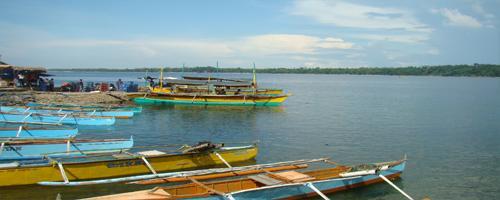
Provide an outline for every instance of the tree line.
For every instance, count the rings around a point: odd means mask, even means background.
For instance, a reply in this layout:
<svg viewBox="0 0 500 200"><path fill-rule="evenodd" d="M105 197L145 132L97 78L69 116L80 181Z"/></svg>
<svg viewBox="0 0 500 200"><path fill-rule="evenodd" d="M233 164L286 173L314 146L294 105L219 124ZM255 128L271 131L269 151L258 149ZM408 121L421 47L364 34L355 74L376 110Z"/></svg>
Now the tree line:
<svg viewBox="0 0 500 200"><path fill-rule="evenodd" d="M256 73L296 74L342 74L365 75L396 75L433 76L472 76L495 77L500 77L500 65L486 64L476 64L472 65L450 65L428 66L392 67L372 67L350 68L327 68L311 67L289 68L260 68L256 69ZM197 66L195 67L165 67L164 72L190 72L213 73L253 73L253 68L219 68L212 66ZM50 69L50 71L84 71L123 72L159 72L161 68L123 68L119 69L115 68L83 68L61 69Z"/></svg>

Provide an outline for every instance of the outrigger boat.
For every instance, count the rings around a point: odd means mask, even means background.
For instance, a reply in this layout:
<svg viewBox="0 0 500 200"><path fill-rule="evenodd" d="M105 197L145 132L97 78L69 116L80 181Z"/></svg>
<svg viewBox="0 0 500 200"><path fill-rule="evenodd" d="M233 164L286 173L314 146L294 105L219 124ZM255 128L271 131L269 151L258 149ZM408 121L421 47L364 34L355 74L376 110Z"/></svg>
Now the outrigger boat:
<svg viewBox="0 0 500 200"><path fill-rule="evenodd" d="M127 199L209 199L217 200L264 199L301 199L319 196L324 199L329 199L325 194L331 193L381 182L385 181L395 188L408 198L412 198L390 181L400 177L404 170L406 162L406 159L396 161L350 166L337 165L332 168L326 168L304 172L300 172L293 170L282 172L274 172L267 170L260 171L262 174L248 176L243 178L239 178L227 180L204 182L199 182L200 176L184 177L183 181L191 181L191 183L182 185L163 187L157 187L153 189L91 198L88 199L98 200Z"/></svg>
<svg viewBox="0 0 500 200"><path fill-rule="evenodd" d="M255 145L235 147L210 146L214 148L201 149L191 148L192 150L169 154L158 151L148 151L133 153L126 152L117 154L110 155L90 156L67 158L48 159L43 162L32 163L26 162L17 162L0 165L0 186L10 186L35 184L39 182L53 181L57 182L70 183L73 181L119 177L144 174L155 174L162 172L189 170L197 168L206 168L224 164L224 162L231 163L235 163L247 161L255 158L258 151Z"/></svg>
<svg viewBox="0 0 500 200"><path fill-rule="evenodd" d="M38 106L45 107L61 108L68 109L91 109L90 111L96 110L105 111L111 110L112 111L131 111L135 113L139 113L142 112L142 107L135 106L121 105L105 105L107 106L99 105L83 105L63 104L52 104L54 103L49 104L45 104L33 102L30 102L26 104L26 106L35 107L40 107Z"/></svg>
<svg viewBox="0 0 500 200"><path fill-rule="evenodd" d="M45 138L64 139L74 137L78 134L78 128L55 126L47 127L43 126L37 127L33 127L23 125L16 127L0 127L0 138L6 138L29 139L47 139Z"/></svg>
<svg viewBox="0 0 500 200"><path fill-rule="evenodd" d="M7 112L35 113L46 114L82 114L92 116L100 116L113 117L123 119L125 119L133 117L134 113L133 111L109 110L88 109L74 108L66 108L62 107L60 108L54 107L38 106L34 107L22 106L0 106L0 111Z"/></svg>
<svg viewBox="0 0 500 200"><path fill-rule="evenodd" d="M31 113L9 112L0 112L0 122L15 123L22 123L45 124L60 124L83 125L112 125L116 122L114 117L95 116L76 114L49 114Z"/></svg>
<svg viewBox="0 0 500 200"><path fill-rule="evenodd" d="M282 104L288 97L288 95L216 95L208 94L186 93L181 94L159 93L152 93L148 96L144 97L134 98L134 102L140 104L173 104L196 105L225 105L248 106L278 106Z"/></svg>
<svg viewBox="0 0 500 200"><path fill-rule="evenodd" d="M13 160L41 159L47 157L55 158L58 157L69 157L77 155L97 154L119 152L127 151L133 147L133 137L129 139L105 139L101 140L95 139L76 139L72 138L68 139L36 139L30 140L24 139L20 140L18 139L0 140L0 161Z"/></svg>
<svg viewBox="0 0 500 200"><path fill-rule="evenodd" d="M289 94L282 94L282 90L272 89L257 89L255 70L254 76L252 81L246 80L234 80L217 78L211 81L210 77L206 78L200 77L194 78L190 76L191 80L184 80L170 79L164 82L163 77L163 69L160 70L160 81L157 87L150 86L149 91L145 96L134 98L134 102L140 104L176 104L199 105L226 105L249 106L279 106L288 98Z"/></svg>

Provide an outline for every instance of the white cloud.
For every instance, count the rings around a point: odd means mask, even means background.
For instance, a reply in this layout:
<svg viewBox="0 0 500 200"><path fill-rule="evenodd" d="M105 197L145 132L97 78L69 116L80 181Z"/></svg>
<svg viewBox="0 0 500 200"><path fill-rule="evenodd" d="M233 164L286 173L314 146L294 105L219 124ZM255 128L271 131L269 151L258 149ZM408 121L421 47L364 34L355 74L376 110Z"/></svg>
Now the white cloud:
<svg viewBox="0 0 500 200"><path fill-rule="evenodd" d="M293 15L304 16L309 17L321 23L334 25L342 27L346 27L372 29L400 29L408 31L423 32L431 32L432 30L426 25L418 21L409 11L395 8L376 7L356 4L339 1L315 0L299 0L295 2L289 12Z"/></svg>
<svg viewBox="0 0 500 200"><path fill-rule="evenodd" d="M423 35L419 34L415 34L397 35L393 34L391 35L387 34L383 35L379 34L355 34L357 35L352 35L352 37L362 39L376 41L385 41L403 43L414 44L423 42L429 40L429 36L427 34Z"/></svg>
<svg viewBox="0 0 500 200"><path fill-rule="evenodd" d="M491 19L495 18L495 15L492 14L487 12L482 6L482 5L477 2L472 5L472 9L478 14L482 15L483 17L487 19Z"/></svg>
<svg viewBox="0 0 500 200"><path fill-rule="evenodd" d="M483 26L477 19L468 15L463 14L456 9L453 9L443 8L441 9L432 9L431 12L440 14L446 18L447 19L446 23L453 26L467 27L472 28L479 28Z"/></svg>

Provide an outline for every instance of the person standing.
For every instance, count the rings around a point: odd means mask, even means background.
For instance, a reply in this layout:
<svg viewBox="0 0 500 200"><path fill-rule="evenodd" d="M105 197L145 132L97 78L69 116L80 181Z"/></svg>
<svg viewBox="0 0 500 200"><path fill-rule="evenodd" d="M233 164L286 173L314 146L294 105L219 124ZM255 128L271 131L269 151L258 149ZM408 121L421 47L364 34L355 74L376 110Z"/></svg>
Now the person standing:
<svg viewBox="0 0 500 200"><path fill-rule="evenodd" d="M81 78L79 81L79 92L83 92L84 90L84 86L83 81Z"/></svg>
<svg viewBox="0 0 500 200"><path fill-rule="evenodd" d="M24 87L25 85L25 76L23 74L19 73L18 76L18 80L20 84L21 87Z"/></svg>
<svg viewBox="0 0 500 200"><path fill-rule="evenodd" d="M121 88L123 87L123 83L121 79L117 79L119 80L116 82L116 91L121 91L125 88Z"/></svg>
<svg viewBox="0 0 500 200"><path fill-rule="evenodd" d="M48 81L49 85L49 91L54 91L54 79L52 78Z"/></svg>

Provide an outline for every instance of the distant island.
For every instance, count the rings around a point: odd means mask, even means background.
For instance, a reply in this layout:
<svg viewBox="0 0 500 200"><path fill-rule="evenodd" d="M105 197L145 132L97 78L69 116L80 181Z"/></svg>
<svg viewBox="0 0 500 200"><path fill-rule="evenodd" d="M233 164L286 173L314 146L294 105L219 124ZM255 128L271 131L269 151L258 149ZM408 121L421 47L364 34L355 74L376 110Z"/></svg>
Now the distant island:
<svg viewBox="0 0 500 200"><path fill-rule="evenodd" d="M256 69L256 73L296 74L341 74L364 75L393 75L402 76L406 75L417 76L467 76L490 77L500 77L500 65L486 64L475 64L473 65L449 65L409 67L372 67L350 68L327 68L311 67L289 68L260 68ZM198 72L215 73L252 73L253 69L251 68L219 68L212 66L199 66L195 67L165 67L164 72ZM159 72L161 68L124 68L120 69L114 68L60 68L56 69L48 69L51 71L77 71L110 72Z"/></svg>

